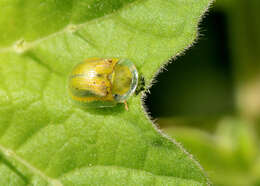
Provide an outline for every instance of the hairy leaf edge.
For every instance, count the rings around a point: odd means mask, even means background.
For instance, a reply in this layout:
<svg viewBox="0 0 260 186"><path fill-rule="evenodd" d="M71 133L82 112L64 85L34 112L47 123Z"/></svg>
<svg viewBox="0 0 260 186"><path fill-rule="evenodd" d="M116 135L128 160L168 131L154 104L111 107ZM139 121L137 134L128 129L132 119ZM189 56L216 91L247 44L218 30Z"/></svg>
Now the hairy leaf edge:
<svg viewBox="0 0 260 186"><path fill-rule="evenodd" d="M200 35L200 31L199 27L204 18L212 7L215 0L210 0L208 5L204 11L201 14L198 20L195 33L196 34L194 38L190 41L190 44L186 47L180 50L176 55L169 58L159 69L155 74L152 79L148 84L148 85L143 93L142 91L141 99L141 103L143 112L146 117L152 124L155 130L159 132L162 136L170 141L176 145L194 162L200 169L203 173L207 181L206 185L212 185L212 183L209 179L209 177L202 166L200 164L198 160L190 153L185 149L181 143L172 138L161 130L156 122L156 119L152 118L149 111L145 104L145 100L147 96L150 92L149 90L156 82L156 77L165 70L166 70L167 65L174 61L179 57L180 57L186 54L184 53L189 50L191 48L199 41Z"/></svg>
<svg viewBox="0 0 260 186"><path fill-rule="evenodd" d="M181 143L178 142L174 139L170 137L161 130L156 123L156 120L151 117L144 103L144 101L148 93L150 93L149 90L156 81L156 77L164 70L169 63L176 60L180 56L184 55L186 51L196 44L199 39L199 26L204 17L209 10L213 4L214 0L210 0L208 5L206 8L201 14L196 25L195 37L191 40L187 47L181 49L176 55L169 58L158 70L155 74L152 79L148 84L145 91L141 95L141 103L143 112L146 117L152 124L155 130L159 132L162 136L170 141L174 144L178 146L192 161L200 168L204 175L207 180L207 185L212 185L206 173L202 167L196 159L183 147ZM73 32L82 27L87 23L80 24L69 24L63 28L53 33L30 42L27 42L21 38L20 40L14 42L14 44L8 47L0 48L0 53L3 53L11 51L17 53L23 53L39 43L49 38L54 37L59 34L68 31ZM0 149L7 158L14 153L2 147ZM42 176L41 174L37 174L39 175L52 183L58 184L57 180L53 180L48 177ZM114 12L106 15L99 18L94 19L87 22L88 23L96 21L105 17L111 16ZM126 6L133 6L141 1L136 1ZM26 168L31 169L31 166L27 166L27 161L26 163L22 162ZM117 12L123 8L120 8ZM21 160L17 159L19 161Z"/></svg>

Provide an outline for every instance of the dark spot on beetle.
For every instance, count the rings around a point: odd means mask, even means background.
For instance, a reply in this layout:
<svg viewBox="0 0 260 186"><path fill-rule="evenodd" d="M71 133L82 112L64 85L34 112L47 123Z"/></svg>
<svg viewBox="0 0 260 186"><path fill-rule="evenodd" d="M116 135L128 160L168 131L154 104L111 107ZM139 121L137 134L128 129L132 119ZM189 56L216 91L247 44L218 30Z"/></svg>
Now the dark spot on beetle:
<svg viewBox="0 0 260 186"><path fill-rule="evenodd" d="M115 100L119 99L120 95L118 94L113 94L113 96Z"/></svg>
<svg viewBox="0 0 260 186"><path fill-rule="evenodd" d="M113 98L116 98L120 95L117 94L112 95L115 97Z"/></svg>

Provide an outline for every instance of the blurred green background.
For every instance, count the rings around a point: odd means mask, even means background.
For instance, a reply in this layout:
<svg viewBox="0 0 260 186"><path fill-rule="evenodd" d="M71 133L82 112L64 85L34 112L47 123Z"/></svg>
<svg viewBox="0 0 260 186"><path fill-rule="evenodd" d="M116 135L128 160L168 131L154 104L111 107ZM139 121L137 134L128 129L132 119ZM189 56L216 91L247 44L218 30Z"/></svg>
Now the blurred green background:
<svg viewBox="0 0 260 186"><path fill-rule="evenodd" d="M179 142L201 163L214 185L233 186L255 186L260 185L260 150L259 146L260 128L260 10L260 0L218 0L211 8L200 24L200 35L196 43L183 55L174 60L167 66L165 71L156 77L156 82L151 89L151 93L146 98L146 105L152 117L157 119L157 123L161 129L170 136L175 138Z"/></svg>

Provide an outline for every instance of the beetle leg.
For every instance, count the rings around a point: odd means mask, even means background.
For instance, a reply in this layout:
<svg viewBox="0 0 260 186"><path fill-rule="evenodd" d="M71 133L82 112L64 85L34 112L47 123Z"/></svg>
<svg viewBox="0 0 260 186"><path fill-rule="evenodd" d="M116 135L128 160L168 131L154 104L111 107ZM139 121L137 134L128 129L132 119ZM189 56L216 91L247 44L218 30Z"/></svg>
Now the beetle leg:
<svg viewBox="0 0 260 186"><path fill-rule="evenodd" d="M126 101L124 101L125 109L128 111L129 110L128 105Z"/></svg>

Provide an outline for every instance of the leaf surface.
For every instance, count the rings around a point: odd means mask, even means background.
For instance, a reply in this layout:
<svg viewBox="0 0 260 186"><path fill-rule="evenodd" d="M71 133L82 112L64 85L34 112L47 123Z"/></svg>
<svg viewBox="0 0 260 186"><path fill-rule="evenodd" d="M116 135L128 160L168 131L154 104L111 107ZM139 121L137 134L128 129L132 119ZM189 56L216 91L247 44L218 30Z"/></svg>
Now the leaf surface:
<svg viewBox="0 0 260 186"><path fill-rule="evenodd" d="M164 128L164 131L172 137L183 144L185 148L187 148L202 165L208 174L214 185L233 186L240 185L257 185L260 179L259 172L259 150L258 145L259 145L257 136L250 122L235 118L226 118L218 123L216 131L214 134L208 133L204 131L189 127L173 127L173 126Z"/></svg>
<svg viewBox="0 0 260 186"><path fill-rule="evenodd" d="M139 72L145 79L147 88L156 73L169 59L181 52L193 42L197 35L197 26L201 16L208 7L210 0L113 0L103 1L99 0L87 1L80 0L34 1L8 1L2 0L0 4L0 77L0 185L159 185L207 185L208 181L201 168L178 144L160 134L147 117L142 107L141 94L132 96L128 101L129 111L124 111L124 106L119 104L115 108L90 110L80 108L72 103L68 95L67 84L68 76L74 65L89 57L111 57L128 58L134 62Z"/></svg>

